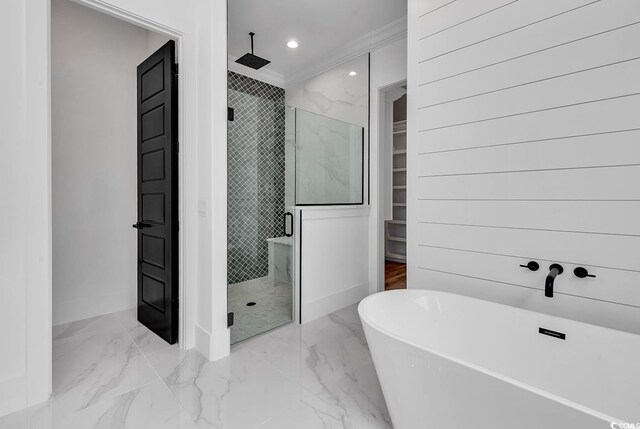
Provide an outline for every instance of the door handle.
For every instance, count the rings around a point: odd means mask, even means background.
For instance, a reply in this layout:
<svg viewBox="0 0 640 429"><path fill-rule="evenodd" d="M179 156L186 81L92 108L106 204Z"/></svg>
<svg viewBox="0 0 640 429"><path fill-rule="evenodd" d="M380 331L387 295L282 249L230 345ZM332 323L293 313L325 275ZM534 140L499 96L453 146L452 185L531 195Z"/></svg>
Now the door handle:
<svg viewBox="0 0 640 429"><path fill-rule="evenodd" d="M151 227L152 225L141 222L137 222L137 223L132 225L132 227L139 230L145 228Z"/></svg>
<svg viewBox="0 0 640 429"><path fill-rule="evenodd" d="M289 237L293 236L293 214L289 212L285 212L284 215L283 219L284 225L284 236ZM290 223L291 227L291 232L287 233L288 228L287 227L289 223L287 221L287 217L289 216L291 221Z"/></svg>

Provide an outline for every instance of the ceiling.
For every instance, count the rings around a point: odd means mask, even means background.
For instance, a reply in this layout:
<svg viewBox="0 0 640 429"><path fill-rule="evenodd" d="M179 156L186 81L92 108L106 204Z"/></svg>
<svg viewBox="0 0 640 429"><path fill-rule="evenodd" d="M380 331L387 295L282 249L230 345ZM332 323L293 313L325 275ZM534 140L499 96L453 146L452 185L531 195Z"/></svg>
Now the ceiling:
<svg viewBox="0 0 640 429"><path fill-rule="evenodd" d="M228 50L230 57L237 58L250 51L250 43L249 32L255 32L255 54L272 62L260 71L274 72L282 75L285 79L300 73L311 65L317 63L341 50L345 45L406 16L406 0L228 0ZM298 49L291 49L286 46L287 42L293 39L299 43Z"/></svg>

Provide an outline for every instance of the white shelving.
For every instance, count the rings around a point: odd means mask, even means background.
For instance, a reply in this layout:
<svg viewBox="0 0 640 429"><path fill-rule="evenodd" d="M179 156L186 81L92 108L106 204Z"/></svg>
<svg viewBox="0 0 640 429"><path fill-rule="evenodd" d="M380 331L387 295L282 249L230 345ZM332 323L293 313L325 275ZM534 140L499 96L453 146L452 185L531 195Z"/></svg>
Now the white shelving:
<svg viewBox="0 0 640 429"><path fill-rule="evenodd" d="M393 123L392 178L392 219L385 222L385 253L386 259L393 260L400 262L406 262L406 164L406 157L407 153L406 144L406 121L398 121Z"/></svg>

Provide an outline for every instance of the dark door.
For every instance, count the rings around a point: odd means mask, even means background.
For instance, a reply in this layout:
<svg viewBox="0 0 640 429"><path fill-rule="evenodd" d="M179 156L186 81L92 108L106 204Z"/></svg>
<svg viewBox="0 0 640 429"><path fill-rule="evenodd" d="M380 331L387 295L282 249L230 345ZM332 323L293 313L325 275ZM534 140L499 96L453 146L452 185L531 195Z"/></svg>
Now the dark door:
<svg viewBox="0 0 640 429"><path fill-rule="evenodd" d="M137 113L138 135L137 147L138 193L138 221L134 226L138 231L138 321L171 344L178 340L178 175L177 108L177 67L175 63L175 45L171 40L137 67Z"/></svg>

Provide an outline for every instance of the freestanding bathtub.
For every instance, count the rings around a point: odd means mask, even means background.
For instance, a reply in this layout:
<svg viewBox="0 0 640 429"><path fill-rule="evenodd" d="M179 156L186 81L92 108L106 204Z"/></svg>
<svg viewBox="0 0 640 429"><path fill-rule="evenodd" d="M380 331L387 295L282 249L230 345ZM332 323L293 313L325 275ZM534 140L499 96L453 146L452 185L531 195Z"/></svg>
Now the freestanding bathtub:
<svg viewBox="0 0 640 429"><path fill-rule="evenodd" d="M383 391L395 429L420 429L473 428L562 429L640 428L640 336L450 293L424 290L404 290L378 293L363 300L358 309Z"/></svg>

